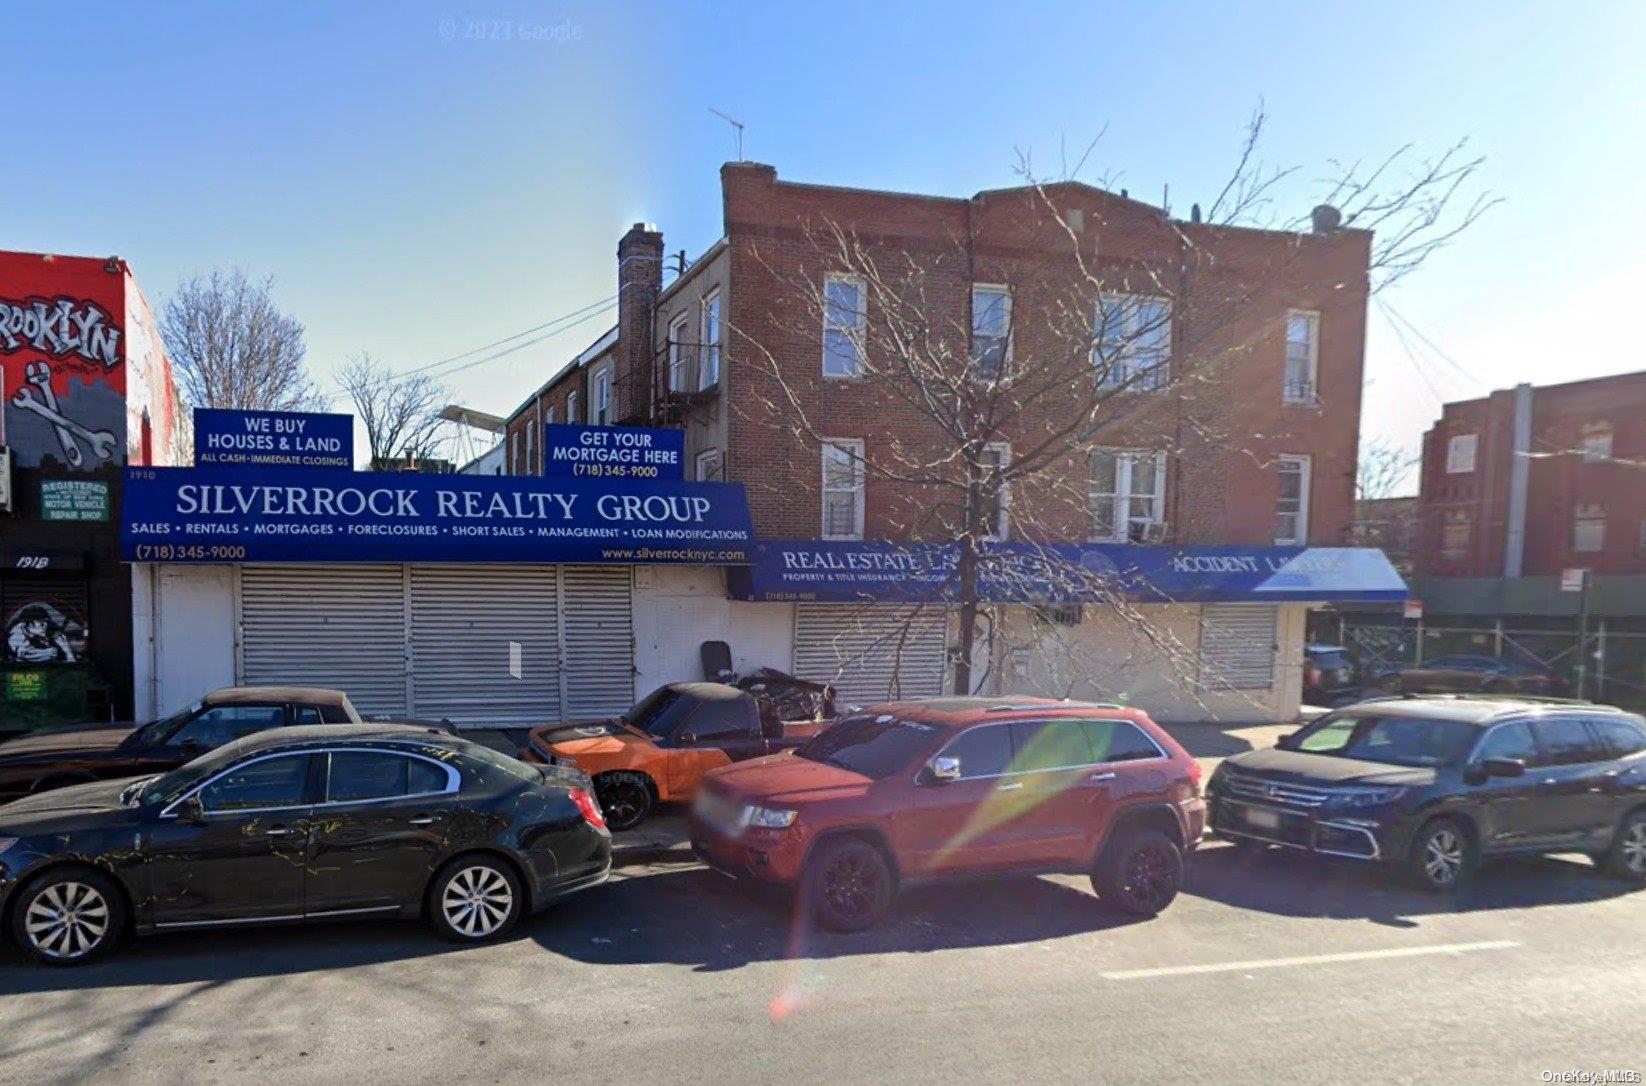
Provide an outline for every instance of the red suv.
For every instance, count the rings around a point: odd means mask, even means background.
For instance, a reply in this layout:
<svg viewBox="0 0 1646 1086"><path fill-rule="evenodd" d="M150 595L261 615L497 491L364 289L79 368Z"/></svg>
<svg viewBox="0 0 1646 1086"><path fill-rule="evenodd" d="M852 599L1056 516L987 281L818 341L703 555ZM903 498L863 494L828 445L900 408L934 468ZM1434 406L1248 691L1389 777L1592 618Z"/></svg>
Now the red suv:
<svg viewBox="0 0 1646 1086"><path fill-rule="evenodd" d="M1185 857L1205 828L1199 768L1191 757L1141 711L1044 699L945 698L884 704L855 712L792 751L716 769L705 777L691 813L693 849L704 862L728 875L799 886L801 904L827 928L860 931L884 915L901 883L948 875L1022 870L1088 873L1100 898L1125 912L1153 916L1176 897Z"/></svg>

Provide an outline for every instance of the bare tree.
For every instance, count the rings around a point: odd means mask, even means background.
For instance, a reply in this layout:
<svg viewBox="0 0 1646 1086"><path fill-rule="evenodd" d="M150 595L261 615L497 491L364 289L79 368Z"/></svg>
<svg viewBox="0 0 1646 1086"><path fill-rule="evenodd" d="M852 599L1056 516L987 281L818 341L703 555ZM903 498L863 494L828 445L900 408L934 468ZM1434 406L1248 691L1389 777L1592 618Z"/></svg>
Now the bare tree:
<svg viewBox="0 0 1646 1086"><path fill-rule="evenodd" d="M875 481L896 538L942 544L953 557L925 603L957 603L954 692L971 693L979 623L993 600L1098 602L1165 659L1193 670L1196 657L1168 627L1150 622L1137 604L1141 587L1125 568L1093 565L1066 542L1097 537L1122 542L1208 542L1138 504L1174 459L1256 455L1231 439L1250 430L1225 382L1231 364L1277 331L1262 324L1302 298L1328 299L1357 284L1369 293L1413 270L1490 206L1489 198L1453 207L1481 164L1451 153L1386 187L1404 158L1397 155L1368 173L1351 166L1325 185L1342 203L1305 241L1276 232L1239 247L1230 229L1263 216L1277 184L1293 172L1264 166L1257 152L1265 117L1254 113L1234 172L1204 217L1197 206L1187 223L1068 182L1041 183L1024 157L1025 198L974 211L1017 242L1015 255L980 254L971 235L953 237L946 247L909 247L828 221L806 224L813 265L828 269L825 276L791 270L807 264L758 256L800 306L780 326L732 327L754 365L738 409L798 457L830 451L836 471ZM819 409L829 401L814 366L795 367L793 357L832 361L876 412L861 454L830 444L838 416ZM1149 238L1152 261L1103 251L1111 230ZM1128 487L1118 486L1117 448L1158 450L1158 458L1127 460ZM977 281L1000 286L960 309L951 299ZM1386 238L1350 229L1359 223L1389 232ZM1102 488L1087 483L1100 469L1110 473ZM998 543L1009 519L1012 545Z"/></svg>
<svg viewBox="0 0 1646 1086"><path fill-rule="evenodd" d="M304 326L277 306L272 297L272 278L254 283L238 268L186 279L166 301L161 318L161 335L180 382L183 399L195 406L248 410L299 410L310 407L319 399L305 368Z"/></svg>
<svg viewBox="0 0 1646 1086"><path fill-rule="evenodd" d="M1402 496L1411 491L1413 470L1419 462L1419 457L1409 450L1380 438L1365 443L1360 449L1356 478L1356 497L1359 502L1375 501Z"/></svg>
<svg viewBox="0 0 1646 1086"><path fill-rule="evenodd" d="M398 460L422 460L436 458L442 446L440 410L446 399L446 389L428 375L397 376L366 352L353 357L338 373L338 384L350 400L366 431L371 458L374 464Z"/></svg>

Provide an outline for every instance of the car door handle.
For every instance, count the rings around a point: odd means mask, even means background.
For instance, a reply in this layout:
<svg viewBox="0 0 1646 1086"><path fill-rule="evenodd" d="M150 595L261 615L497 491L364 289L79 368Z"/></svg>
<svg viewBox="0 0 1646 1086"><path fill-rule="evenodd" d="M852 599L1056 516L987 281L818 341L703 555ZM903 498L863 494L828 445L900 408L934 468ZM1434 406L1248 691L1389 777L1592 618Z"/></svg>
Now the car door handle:
<svg viewBox="0 0 1646 1086"><path fill-rule="evenodd" d="M1019 781L1018 782L1004 783L997 785L996 791L1005 791L1018 790L1024 787L1023 782Z"/></svg>
<svg viewBox="0 0 1646 1086"><path fill-rule="evenodd" d="M266 831L266 836L273 837L281 837L288 836L293 832L290 828L284 827L273 827Z"/></svg>
<svg viewBox="0 0 1646 1086"><path fill-rule="evenodd" d="M1087 781L1094 783L1102 783L1114 780L1116 777L1116 772L1104 772L1094 773L1088 776Z"/></svg>
<svg viewBox="0 0 1646 1086"><path fill-rule="evenodd" d="M415 826L424 826L433 824L436 820L436 816L425 815L411 818L409 824Z"/></svg>

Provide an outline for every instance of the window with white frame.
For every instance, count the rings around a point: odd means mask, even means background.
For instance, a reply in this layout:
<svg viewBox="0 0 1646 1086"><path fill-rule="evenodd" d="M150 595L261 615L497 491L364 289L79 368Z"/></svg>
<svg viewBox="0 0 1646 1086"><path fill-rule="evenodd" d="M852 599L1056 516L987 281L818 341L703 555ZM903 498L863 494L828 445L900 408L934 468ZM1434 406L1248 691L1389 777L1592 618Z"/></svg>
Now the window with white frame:
<svg viewBox="0 0 1646 1086"><path fill-rule="evenodd" d="M984 522L988 527L988 539L1005 540L1009 534L1009 486L1002 476L1010 461L1010 447L1008 443L996 442L986 446L980 459L980 466L983 470L984 494Z"/></svg>
<svg viewBox="0 0 1646 1086"><path fill-rule="evenodd" d="M1445 469L1447 474L1466 474L1475 472L1478 442L1478 435L1474 433L1452 435L1448 440Z"/></svg>
<svg viewBox="0 0 1646 1086"><path fill-rule="evenodd" d="M824 292L822 372L824 377L851 378L860 376L863 370L866 323L865 293L861 280L847 276L832 275L826 278Z"/></svg>
<svg viewBox="0 0 1646 1086"><path fill-rule="evenodd" d="M701 323L701 340L699 352L698 390L706 390L718 385L720 378L722 320L722 299L717 291L706 296L702 304Z"/></svg>
<svg viewBox="0 0 1646 1086"><path fill-rule="evenodd" d="M682 313L676 316L669 325L667 350L668 354L667 389L671 392L687 391L688 362L690 355L690 348L688 342L689 314Z"/></svg>
<svg viewBox="0 0 1646 1086"><path fill-rule="evenodd" d="M1612 457L1613 431L1609 425L1602 423L1585 425L1580 436L1580 448L1582 460L1587 463L1601 463L1609 461Z"/></svg>
<svg viewBox="0 0 1646 1086"><path fill-rule="evenodd" d="M593 383L592 402L593 423L597 425L608 425L611 421L611 401L612 391L611 372L608 367L596 372Z"/></svg>
<svg viewBox="0 0 1646 1086"><path fill-rule="evenodd" d="M864 531L865 468L863 440L833 439L822 443L822 537L826 539L862 539Z"/></svg>
<svg viewBox="0 0 1646 1086"><path fill-rule="evenodd" d="M720 482L724 480L723 454L719 448L705 450L697 454L695 461L696 480L702 482Z"/></svg>
<svg viewBox="0 0 1646 1086"><path fill-rule="evenodd" d="M1443 513L1441 524L1440 552L1443 559L1451 562L1461 561L1467 558L1472 547L1473 525L1473 516L1471 511L1463 509L1450 509Z"/></svg>
<svg viewBox="0 0 1646 1086"><path fill-rule="evenodd" d="M1285 365L1283 395L1284 403L1313 404L1318 400L1318 363L1319 313L1311 311L1292 310L1287 314L1286 326Z"/></svg>
<svg viewBox="0 0 1646 1086"><path fill-rule="evenodd" d="M1572 551L1579 553L1598 553L1604 551L1606 520L1604 506L1597 504L1581 504L1576 507L1574 514L1572 538Z"/></svg>
<svg viewBox="0 0 1646 1086"><path fill-rule="evenodd" d="M1280 545L1303 546L1308 538L1308 512L1310 489L1311 461L1308 455L1281 455L1277 463L1278 484L1275 529L1275 544Z"/></svg>
<svg viewBox="0 0 1646 1086"><path fill-rule="evenodd" d="M1106 294L1099 297L1095 316L1096 328L1094 362L1099 383L1106 387L1146 390L1162 388L1168 383L1171 340L1171 308L1169 300L1154 296L1135 294Z"/></svg>
<svg viewBox="0 0 1646 1086"><path fill-rule="evenodd" d="M567 422L575 425L581 421L580 408L580 398L578 390L573 390L568 393L566 404Z"/></svg>
<svg viewBox="0 0 1646 1086"><path fill-rule="evenodd" d="M545 426L557 424L557 411L556 407L551 405L545 409L544 421Z"/></svg>
<svg viewBox="0 0 1646 1086"><path fill-rule="evenodd" d="M1092 540L1102 542L1141 543L1153 541L1163 529L1165 501L1165 452L1142 449L1099 449L1092 454L1089 499L1093 523Z"/></svg>
<svg viewBox="0 0 1646 1086"><path fill-rule="evenodd" d="M1001 374L1010 359L1011 293L1004 286L974 285L971 295L971 356L975 375L986 381L994 380Z"/></svg>

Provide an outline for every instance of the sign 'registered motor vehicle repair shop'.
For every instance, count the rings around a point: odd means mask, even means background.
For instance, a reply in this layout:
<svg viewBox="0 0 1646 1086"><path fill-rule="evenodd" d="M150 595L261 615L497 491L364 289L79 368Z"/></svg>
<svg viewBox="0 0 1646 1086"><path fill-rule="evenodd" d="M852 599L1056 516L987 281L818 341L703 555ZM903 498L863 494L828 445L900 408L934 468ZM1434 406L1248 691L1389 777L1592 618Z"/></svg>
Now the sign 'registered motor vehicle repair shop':
<svg viewBox="0 0 1646 1086"><path fill-rule="evenodd" d="M610 562L723 564L746 562L752 535L743 487L731 484L668 482L650 480L444 475L308 470L297 476L281 469L199 467L191 468L130 468L126 474L122 540L123 559L142 562Z"/></svg>

